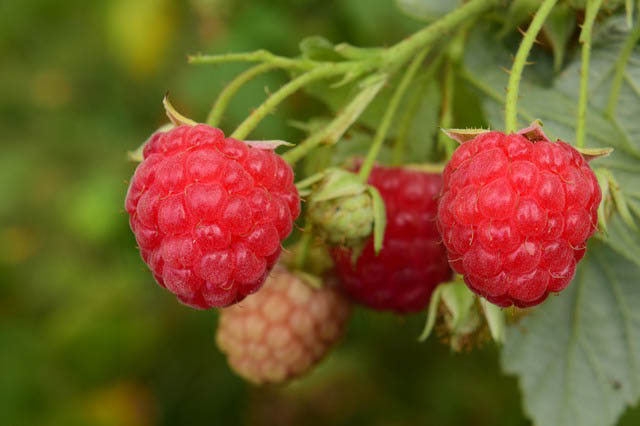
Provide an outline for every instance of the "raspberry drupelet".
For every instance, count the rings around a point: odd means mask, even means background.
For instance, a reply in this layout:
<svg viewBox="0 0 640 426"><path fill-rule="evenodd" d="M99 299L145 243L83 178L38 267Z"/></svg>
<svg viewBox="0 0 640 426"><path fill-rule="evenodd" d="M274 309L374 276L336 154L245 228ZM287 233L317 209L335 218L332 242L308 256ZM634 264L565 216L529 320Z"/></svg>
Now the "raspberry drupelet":
<svg viewBox="0 0 640 426"><path fill-rule="evenodd" d="M282 241L291 232L293 222L300 212L299 197L293 182L293 172L290 166L271 150L256 148L234 139L225 137L219 129L201 124L193 126L182 125L166 132L155 133L144 147L143 160L137 168L129 186L125 206L142 257L158 283L176 295L182 303L198 309L227 306L258 290L279 256Z"/></svg>

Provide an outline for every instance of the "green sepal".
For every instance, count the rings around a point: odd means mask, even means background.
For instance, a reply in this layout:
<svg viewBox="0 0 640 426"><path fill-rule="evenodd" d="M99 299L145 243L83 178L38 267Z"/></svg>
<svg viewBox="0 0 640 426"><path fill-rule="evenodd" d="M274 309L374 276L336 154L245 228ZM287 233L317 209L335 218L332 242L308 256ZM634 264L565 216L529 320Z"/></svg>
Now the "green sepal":
<svg viewBox="0 0 640 426"><path fill-rule="evenodd" d="M313 197L313 202L318 202L330 200L346 196L351 196L360 194L367 190L367 186L361 183L356 174L337 168L328 169L325 175L326 179L322 184L318 191L314 192Z"/></svg>
<svg viewBox="0 0 640 426"><path fill-rule="evenodd" d="M477 296L470 291L464 282L457 281L443 288L442 296L442 300L452 316L451 327L453 333L456 334L463 331L468 328L475 329L477 325L474 321L470 321L474 324L469 323L471 312Z"/></svg>
<svg viewBox="0 0 640 426"><path fill-rule="evenodd" d="M371 196L372 200L373 213L374 217L373 226L373 231L374 251L376 255L379 253L382 248L387 219L386 216L386 209L384 201L380 193L375 187L368 185L367 190Z"/></svg>
<svg viewBox="0 0 640 426"><path fill-rule="evenodd" d="M609 181L606 169L600 168L594 171L600 187L602 198L600 205L598 207L598 229L604 233L607 233L607 221L609 213L611 210L611 205L612 198L609 189Z"/></svg>
<svg viewBox="0 0 640 426"><path fill-rule="evenodd" d="M424 329L421 334L418 338L419 341L423 342L429 337L435 326L438 311L440 302L442 297L442 292L447 283L439 285L432 294L429 305L427 313L427 318Z"/></svg>
<svg viewBox="0 0 640 426"><path fill-rule="evenodd" d="M493 340L498 343L504 343L506 339L506 327L505 312L499 307L489 302L483 298L479 298L482 309L491 335Z"/></svg>
<svg viewBox="0 0 640 426"><path fill-rule="evenodd" d="M448 137L456 141L461 144L465 142L469 141L473 139L478 135L486 133L490 131L489 129L477 128L469 128L467 129L441 129Z"/></svg>
<svg viewBox="0 0 640 426"><path fill-rule="evenodd" d="M194 126L198 124L197 122L186 117L179 113L173 106L170 102L168 98L168 92L163 99L163 105L165 109L167 115L171 122L176 126L186 125L190 126Z"/></svg>
<svg viewBox="0 0 640 426"><path fill-rule="evenodd" d="M333 44L325 38L320 36L315 35L303 38L299 44L299 48L303 57L310 60L335 62L345 60L340 54L336 52Z"/></svg>
<svg viewBox="0 0 640 426"><path fill-rule="evenodd" d="M615 149L609 147L607 148L582 148L574 147L582 156L587 162L597 158L606 157L610 155Z"/></svg>

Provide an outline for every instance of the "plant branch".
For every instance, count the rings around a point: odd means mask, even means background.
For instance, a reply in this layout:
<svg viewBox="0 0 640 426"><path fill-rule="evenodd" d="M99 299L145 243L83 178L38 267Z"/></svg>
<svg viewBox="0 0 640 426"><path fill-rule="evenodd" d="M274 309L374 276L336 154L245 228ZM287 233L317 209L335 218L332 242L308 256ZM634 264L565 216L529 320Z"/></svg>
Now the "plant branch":
<svg viewBox="0 0 640 426"><path fill-rule="evenodd" d="M634 48L640 39L640 22L639 22L625 40L619 56L615 63L614 76L612 82L611 89L606 108L605 113L610 119L614 117L624 76L624 72L628 61Z"/></svg>
<svg viewBox="0 0 640 426"><path fill-rule="evenodd" d="M588 0L586 7L586 14L580 37L580 42L582 43L581 62L581 69L580 92L578 106L578 112L576 130L576 146L580 148L584 147L586 128L586 118L588 90L589 67L591 47L591 35L594 22L603 0Z"/></svg>
<svg viewBox="0 0 640 426"><path fill-rule="evenodd" d="M208 116L206 123L215 128L218 125L228 105L232 98L244 84L261 74L277 68L278 66L272 63L262 63L250 68L237 76L221 91Z"/></svg>
<svg viewBox="0 0 640 426"><path fill-rule="evenodd" d="M275 55L268 51L262 49L253 52L237 53L214 55L204 55L200 54L189 56L187 61L191 64L217 64L233 62L256 62L269 63L278 67L289 68L294 68L304 70L308 70L314 67L315 62L299 58L289 58Z"/></svg>
<svg viewBox="0 0 640 426"><path fill-rule="evenodd" d="M301 159L313 149L324 142L331 144L335 143L344 133L360 116L386 82L386 78L382 78L378 81L373 83L361 90L361 92L328 124L324 128L317 132L312 134L295 147L283 154L282 157L286 162L292 165Z"/></svg>
<svg viewBox="0 0 640 426"><path fill-rule="evenodd" d="M415 33L408 38L398 43L390 48L384 53L383 62L387 64L402 64L417 53L420 49L431 46L437 40L451 32L454 29L496 6L500 0L470 0L462 6L449 13L425 28Z"/></svg>
<svg viewBox="0 0 640 426"><path fill-rule="evenodd" d="M361 182L366 182L374 163L381 148L396 111L404 94L414 77L417 71L427 54L429 49L425 48L415 57L407 69L395 91L389 103L374 137L372 144L359 172L359 177Z"/></svg>
<svg viewBox="0 0 640 426"><path fill-rule="evenodd" d="M232 138L243 139L256 127L263 118L285 99L299 89L316 80L340 74L348 70L350 63L345 62L337 64L326 64L313 69L295 78L284 85L257 108L241 123L231 135Z"/></svg>
<svg viewBox="0 0 640 426"><path fill-rule="evenodd" d="M518 49L511 71L507 88L505 112L505 131L508 133L514 132L517 128L517 104L519 87L523 70L528 56L533 44L547 17L558 0L544 0L531 22L527 31Z"/></svg>

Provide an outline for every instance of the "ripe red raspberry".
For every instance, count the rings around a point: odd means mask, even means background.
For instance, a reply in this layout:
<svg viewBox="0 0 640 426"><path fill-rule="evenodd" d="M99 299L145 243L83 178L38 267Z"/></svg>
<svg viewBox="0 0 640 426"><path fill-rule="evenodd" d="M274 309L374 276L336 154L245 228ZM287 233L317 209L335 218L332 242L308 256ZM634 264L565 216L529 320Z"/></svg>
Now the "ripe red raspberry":
<svg viewBox="0 0 640 426"><path fill-rule="evenodd" d="M541 303L549 293L562 291L574 276L576 264L584 255L588 238L595 232L597 221L597 209L602 197L596 177L580 153L564 142L551 142L544 136L532 141L519 134L506 135L499 132L488 132L480 135L458 147L445 169L442 196L439 201L437 223L448 251L449 260L453 269L463 275L470 289L497 305L525 307Z"/></svg>
<svg viewBox="0 0 640 426"><path fill-rule="evenodd" d="M390 310L398 312L413 312L421 310L428 304L433 290L438 284L449 279L452 273L447 263L446 253L435 225L435 219L437 204L436 197L440 190L442 180L440 175L402 169L375 166L370 175L368 182L379 190L386 206L387 222L382 249L378 255L374 254L373 237L369 238L363 251L354 266L351 258L353 253L348 249L338 248L332 250L332 256L336 264L337 273L348 293L358 302L377 310Z"/></svg>
<svg viewBox="0 0 640 426"><path fill-rule="evenodd" d="M297 377L310 370L313 365L320 361L343 334L345 324L350 312L350 307L346 299L333 287L313 289L298 278L281 267L276 267L262 289L239 304L222 310L220 314L216 339L219 347L228 357L228 362L237 373L246 379L257 384L266 383L278 383Z"/></svg>
<svg viewBox="0 0 640 426"><path fill-rule="evenodd" d="M276 261L281 250L280 242L291 232L293 222L299 213L299 197L293 182L292 168L271 151L255 148L235 139L225 138L221 131L206 125L188 126L184 125L168 131L155 133L143 149L144 159L135 172L128 191L125 207L130 216L130 224L144 260L151 270L158 283L176 295L180 301L195 308L205 309L230 305L259 289Z"/></svg>

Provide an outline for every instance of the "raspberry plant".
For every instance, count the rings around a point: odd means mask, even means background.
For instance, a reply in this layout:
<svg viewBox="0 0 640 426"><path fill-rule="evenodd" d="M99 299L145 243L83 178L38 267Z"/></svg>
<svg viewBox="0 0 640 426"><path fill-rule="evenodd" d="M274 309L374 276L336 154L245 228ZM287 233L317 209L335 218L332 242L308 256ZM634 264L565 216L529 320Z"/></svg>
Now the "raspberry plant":
<svg viewBox="0 0 640 426"><path fill-rule="evenodd" d="M154 135L141 151L145 159L133 179L127 206L142 255L159 281L187 304L203 307L226 306L259 289L278 257L281 243L298 214L297 193L306 201L287 258L289 282L321 288L329 277L337 276L353 301L369 307L401 312L427 310L423 339L439 329L454 350L469 349L492 338L500 346L503 370L519 377L525 411L537 425L609 425L640 398L640 318L634 309L640 298L640 233L636 224L640 211L640 128L636 120L640 113L640 27L633 1L571 0L472 0L466 1L396 0L402 10L427 26L390 47L359 47L314 36L301 40L299 56L287 57L268 51L189 56L189 63L206 65L242 62L255 64L228 83L218 96L203 125L183 117L167 104L170 119L179 127L163 135L211 134L224 142L209 143L221 152L203 160L203 171L217 161L235 162L253 177L252 183L236 189L223 185L230 173L220 175L219 191L204 192L187 210L187 221L166 222L163 217L177 217L176 209L145 207L149 193L169 205L165 197L188 197L202 182L177 182L175 167L150 163L150 157L178 149L191 156L198 154L200 139L163 146ZM222 311L218 342L240 374L256 382L279 382L303 371L284 362L295 354L254 349L270 339L259 333L246 336L245 317L255 311L261 328L268 329L273 316L295 328L287 297L282 296L271 312L267 298L281 290L266 289L249 298L250 313L237 305ZM289 97L300 90L324 104L329 114L293 124L307 134L279 156L259 149L278 147L278 141L245 141L263 119ZM262 73L284 69L291 78L251 112L224 140L220 130L227 106L245 84ZM247 202L255 191L272 191L288 212L287 220L271 214L265 201L236 214L219 213L212 197L239 197ZM233 235L222 249L231 250L234 266L220 257L208 262L204 251L224 233ZM330 250L336 267L318 268L311 251ZM295 171L295 189L289 180L279 186L276 170L288 175L287 162ZM155 194L146 181L152 173L166 194ZM240 151L271 159L251 162ZM439 185L419 185L421 173ZM206 231L196 231L197 218L205 219ZM327 317L318 329L344 319ZM471 107L481 119L463 114Z"/></svg>

